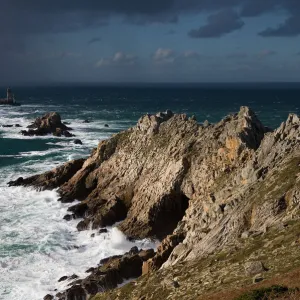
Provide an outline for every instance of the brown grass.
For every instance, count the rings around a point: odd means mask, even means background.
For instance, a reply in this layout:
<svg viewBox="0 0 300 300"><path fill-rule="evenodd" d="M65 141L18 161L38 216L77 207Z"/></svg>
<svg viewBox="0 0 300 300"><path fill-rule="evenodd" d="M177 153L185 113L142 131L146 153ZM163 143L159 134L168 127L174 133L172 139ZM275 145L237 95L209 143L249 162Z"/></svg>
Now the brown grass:
<svg viewBox="0 0 300 300"><path fill-rule="evenodd" d="M238 289L228 290L216 293L209 295L201 296L196 300L233 300L244 293L252 290L275 285L279 285L286 286L289 288L296 288L300 286L300 268L299 268L291 272L269 279L257 284L250 285L250 286ZM300 290L292 294L286 295L280 298L275 299L282 300L300 300ZM265 300L271 300L270 298Z"/></svg>

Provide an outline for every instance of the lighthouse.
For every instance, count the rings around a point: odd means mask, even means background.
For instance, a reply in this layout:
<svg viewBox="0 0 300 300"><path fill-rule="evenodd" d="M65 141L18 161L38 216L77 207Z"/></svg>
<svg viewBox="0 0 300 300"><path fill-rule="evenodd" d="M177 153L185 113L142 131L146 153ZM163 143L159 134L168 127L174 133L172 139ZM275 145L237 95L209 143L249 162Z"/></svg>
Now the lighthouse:
<svg viewBox="0 0 300 300"><path fill-rule="evenodd" d="M6 98L1 99L0 97L0 105L5 105L20 106L21 104L16 102L14 95L12 92L11 88L7 88L7 91L6 89L7 94Z"/></svg>
<svg viewBox="0 0 300 300"><path fill-rule="evenodd" d="M7 88L7 102L10 103L14 103L14 96L12 92L11 88Z"/></svg>

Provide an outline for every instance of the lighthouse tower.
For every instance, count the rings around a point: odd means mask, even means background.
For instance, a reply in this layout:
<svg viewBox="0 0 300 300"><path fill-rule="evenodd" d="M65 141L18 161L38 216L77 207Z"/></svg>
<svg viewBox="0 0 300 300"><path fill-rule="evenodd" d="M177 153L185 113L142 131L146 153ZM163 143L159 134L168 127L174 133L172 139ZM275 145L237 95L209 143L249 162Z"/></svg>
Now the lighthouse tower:
<svg viewBox="0 0 300 300"><path fill-rule="evenodd" d="M12 92L11 88L7 88L7 102L9 103L13 103L14 101L14 96Z"/></svg>

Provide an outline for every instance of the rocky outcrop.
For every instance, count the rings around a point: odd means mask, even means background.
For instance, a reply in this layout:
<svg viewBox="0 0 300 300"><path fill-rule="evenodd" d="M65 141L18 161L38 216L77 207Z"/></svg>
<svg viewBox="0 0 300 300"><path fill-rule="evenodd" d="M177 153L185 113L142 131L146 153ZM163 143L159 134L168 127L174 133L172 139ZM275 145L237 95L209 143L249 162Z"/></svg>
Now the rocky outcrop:
<svg viewBox="0 0 300 300"><path fill-rule="evenodd" d="M68 127L63 123L61 122L61 118L59 114L55 112L45 114L43 117L39 117L30 125L26 128L30 128L27 130L22 130L21 133L25 136L43 136L48 134L52 134L59 137L61 136L70 137L74 136L68 131L73 129Z"/></svg>
<svg viewBox="0 0 300 300"><path fill-rule="evenodd" d="M35 175L25 179L21 177L16 180L17 181L12 181L7 184L10 186L34 186L37 190L54 189L69 181L82 167L84 163L85 159L79 159L77 160L73 160L68 162L61 166L41 175Z"/></svg>
<svg viewBox="0 0 300 300"><path fill-rule="evenodd" d="M72 276L71 277L65 276L61 278L65 281L67 280L71 281L70 286L65 292L57 294L56 297L60 300L70 300L85 299L98 293L99 292L103 292L109 289L115 288L125 280L138 277L142 274L142 268L143 262L153 257L154 253L153 249L147 250L139 250L136 246L123 255L111 257L101 260L98 267L90 268L87 272L91 274L84 279L77 279ZM51 294L46 296L51 297Z"/></svg>
<svg viewBox="0 0 300 300"><path fill-rule="evenodd" d="M71 208L72 217L83 218L78 225L79 231L89 227L98 228L120 221L119 228L130 238L154 237L163 240L155 256L143 264L143 273L151 276L157 270L172 269L181 264L205 258L220 251L231 251L243 246L242 242L257 236L266 234L270 229L295 219L299 218L300 198L300 121L298 116L291 114L288 118L277 130L273 131L263 126L254 113L247 107L242 107L238 113L229 116L215 124L200 124L193 118L188 118L183 114L174 114L170 111L154 115L147 115L141 118L136 126L100 142L97 148L75 173L61 184L59 190L61 201L71 202L75 199L83 201L78 205ZM32 185L53 188L52 182L45 180L45 174L35 176ZM25 184L19 181L10 184ZM59 175L54 182L58 183Z"/></svg>

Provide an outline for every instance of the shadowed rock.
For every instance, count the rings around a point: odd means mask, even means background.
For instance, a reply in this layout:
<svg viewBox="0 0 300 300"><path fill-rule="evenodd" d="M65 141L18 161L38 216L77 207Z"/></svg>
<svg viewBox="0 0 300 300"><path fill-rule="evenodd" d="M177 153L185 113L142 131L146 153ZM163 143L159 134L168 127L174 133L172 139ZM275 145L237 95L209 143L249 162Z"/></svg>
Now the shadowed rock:
<svg viewBox="0 0 300 300"><path fill-rule="evenodd" d="M68 127L63 123L61 122L61 118L59 114L56 112L46 113L43 117L39 117L30 125L26 128L30 128L26 131L27 130L22 130L21 133L26 136L43 136L48 134L52 134L59 137L61 136L70 137L74 136L68 131L73 129Z"/></svg>

